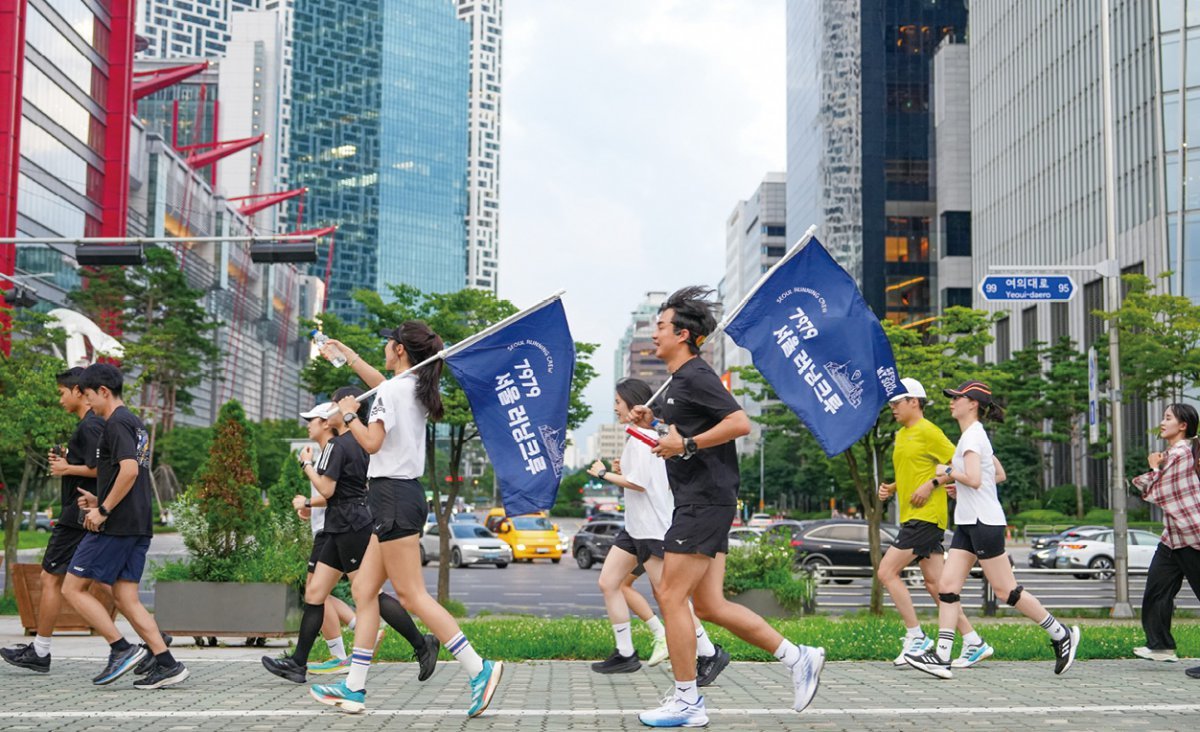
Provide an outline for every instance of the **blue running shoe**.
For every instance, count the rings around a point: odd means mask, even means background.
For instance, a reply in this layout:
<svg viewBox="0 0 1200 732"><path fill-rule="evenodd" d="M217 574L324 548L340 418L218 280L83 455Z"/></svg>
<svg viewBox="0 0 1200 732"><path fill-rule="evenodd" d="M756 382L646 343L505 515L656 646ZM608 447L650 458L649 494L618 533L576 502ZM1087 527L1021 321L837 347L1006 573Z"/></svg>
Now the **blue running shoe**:
<svg viewBox="0 0 1200 732"><path fill-rule="evenodd" d="M486 710L500 682L503 670L503 663L499 661L493 662L485 659L482 671L471 679L472 702L468 713L468 717L476 717Z"/></svg>
<svg viewBox="0 0 1200 732"><path fill-rule="evenodd" d="M952 668L968 668L979 662L991 657L995 650L984 641L980 644L976 645L964 644L959 657L953 660L951 664Z"/></svg>
<svg viewBox="0 0 1200 732"><path fill-rule="evenodd" d="M327 705L334 706L347 713L356 714L365 712L365 689L358 691L349 690L344 680L335 684L323 685L313 685L310 689L311 696L317 701Z"/></svg>
<svg viewBox="0 0 1200 732"><path fill-rule="evenodd" d="M704 697L699 697L695 704L690 704L674 696L673 692L662 700L662 706L656 709L640 713L639 720L643 725L651 727L706 727L709 721L706 711Z"/></svg>

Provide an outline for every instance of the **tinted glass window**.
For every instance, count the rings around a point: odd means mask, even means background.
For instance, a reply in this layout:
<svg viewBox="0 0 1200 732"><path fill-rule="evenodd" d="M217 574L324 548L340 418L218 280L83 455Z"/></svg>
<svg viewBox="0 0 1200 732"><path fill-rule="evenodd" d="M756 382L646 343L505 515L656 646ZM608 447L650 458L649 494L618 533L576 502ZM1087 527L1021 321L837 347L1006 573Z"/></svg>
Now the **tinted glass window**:
<svg viewBox="0 0 1200 732"><path fill-rule="evenodd" d="M835 540L862 543L867 543L867 527L865 524L861 526L849 525L842 525L833 527L832 536Z"/></svg>
<svg viewBox="0 0 1200 732"><path fill-rule="evenodd" d="M589 532L597 536L601 536L608 535L610 526L607 524L593 524L588 527Z"/></svg>
<svg viewBox="0 0 1200 732"><path fill-rule="evenodd" d="M554 531L552 523L545 518L541 517L522 516L513 518L511 520L515 529L521 531Z"/></svg>
<svg viewBox="0 0 1200 732"><path fill-rule="evenodd" d="M833 531L835 527L820 527L809 532L805 537L809 539L816 539L827 540L834 537Z"/></svg>
<svg viewBox="0 0 1200 732"><path fill-rule="evenodd" d="M457 523L451 526L453 534L456 538L494 538L494 535L484 527L476 524Z"/></svg>

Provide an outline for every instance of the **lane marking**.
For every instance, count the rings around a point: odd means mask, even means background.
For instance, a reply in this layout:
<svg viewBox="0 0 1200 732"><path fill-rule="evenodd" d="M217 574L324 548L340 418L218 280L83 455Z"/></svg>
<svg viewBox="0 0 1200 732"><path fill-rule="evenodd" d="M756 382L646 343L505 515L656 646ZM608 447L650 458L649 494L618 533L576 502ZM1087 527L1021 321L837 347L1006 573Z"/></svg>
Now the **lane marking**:
<svg viewBox="0 0 1200 732"><path fill-rule="evenodd" d="M811 708L802 713L803 717L866 716L924 716L937 715L1024 714L1038 715L1061 714L1142 712L1168 712L1189 713L1200 712L1200 704L1139 704L1135 705L1094 705L967 707L883 708ZM81 719L140 718L145 719L261 717L270 718L314 717L323 715L338 716L337 711L321 708L308 709L250 710L204 710L154 711L134 710L0 712L0 719ZM635 714L642 709L588 709L556 710L534 709L520 710L490 709L483 717L607 717ZM459 709L365 710L364 715L384 717L460 717L465 713ZM709 715L735 716L796 715L791 708L715 708L708 710Z"/></svg>

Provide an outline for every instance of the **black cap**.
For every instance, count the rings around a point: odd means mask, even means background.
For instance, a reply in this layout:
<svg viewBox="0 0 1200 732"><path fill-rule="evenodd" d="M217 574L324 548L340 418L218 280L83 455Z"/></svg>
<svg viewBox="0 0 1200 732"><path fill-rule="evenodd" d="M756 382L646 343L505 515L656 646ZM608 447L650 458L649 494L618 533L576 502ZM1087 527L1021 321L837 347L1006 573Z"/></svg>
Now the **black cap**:
<svg viewBox="0 0 1200 732"><path fill-rule="evenodd" d="M943 389L945 395L952 398L957 397L965 397L976 401L982 404L990 404L992 401L992 392L989 386L979 381L971 381L963 382L957 389Z"/></svg>
<svg viewBox="0 0 1200 732"><path fill-rule="evenodd" d="M389 339L399 342L400 340L400 328L383 328L378 331L378 335L382 338Z"/></svg>

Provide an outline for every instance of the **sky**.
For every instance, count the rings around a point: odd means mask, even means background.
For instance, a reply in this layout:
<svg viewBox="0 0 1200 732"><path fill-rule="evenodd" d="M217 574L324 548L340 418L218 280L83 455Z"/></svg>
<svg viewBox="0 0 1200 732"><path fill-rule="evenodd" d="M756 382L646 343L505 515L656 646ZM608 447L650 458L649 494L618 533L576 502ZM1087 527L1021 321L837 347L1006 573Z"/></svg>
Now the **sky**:
<svg viewBox="0 0 1200 732"><path fill-rule="evenodd" d="M613 421L614 351L646 291L670 291L695 283L715 288L724 273L725 223L738 201L750 197L767 172L786 170L785 0L506 0L504 10L499 296L525 308L560 289L575 340L600 344L592 360L599 374L584 394L594 414L574 436L581 451L598 424Z"/></svg>

